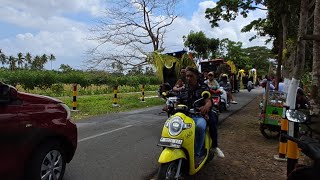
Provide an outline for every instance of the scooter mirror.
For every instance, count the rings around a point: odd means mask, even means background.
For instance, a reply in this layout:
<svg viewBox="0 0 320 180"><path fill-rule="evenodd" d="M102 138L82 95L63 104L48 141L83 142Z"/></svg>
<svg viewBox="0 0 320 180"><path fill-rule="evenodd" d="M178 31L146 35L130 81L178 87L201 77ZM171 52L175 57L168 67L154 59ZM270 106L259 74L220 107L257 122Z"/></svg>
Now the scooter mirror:
<svg viewBox="0 0 320 180"><path fill-rule="evenodd" d="M286 111L286 116L289 121L294 122L302 123L306 121L307 117L306 116L303 112L296 110L295 110L290 109Z"/></svg>
<svg viewBox="0 0 320 180"><path fill-rule="evenodd" d="M203 91L201 95L204 99L210 98L211 97L211 93L208 91Z"/></svg>
<svg viewBox="0 0 320 180"><path fill-rule="evenodd" d="M162 92L162 96L166 97L167 95L167 93L166 92Z"/></svg>

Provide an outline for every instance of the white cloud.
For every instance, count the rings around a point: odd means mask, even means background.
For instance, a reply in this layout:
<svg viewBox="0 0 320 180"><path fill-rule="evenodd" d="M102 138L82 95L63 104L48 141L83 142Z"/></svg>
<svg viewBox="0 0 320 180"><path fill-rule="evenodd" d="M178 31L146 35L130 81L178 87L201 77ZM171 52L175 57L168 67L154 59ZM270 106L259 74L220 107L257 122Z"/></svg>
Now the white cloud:
<svg viewBox="0 0 320 180"><path fill-rule="evenodd" d="M266 17L265 12L258 10L254 12L249 13L248 17L244 18L240 16L236 18L236 20L228 22L224 21L219 21L219 27L211 28L211 25L209 24L209 20L205 18L205 10L210 7L214 7L217 5L212 1L205 1L200 3L197 11L194 12L190 20L183 17L179 17L173 24L170 28L172 30L167 34L166 43L167 47L166 51L171 51L182 50L183 47L182 36L185 35L187 36L191 30L196 31L194 32L202 31L210 38L217 38L222 39L227 38L233 41L239 42L237 41L243 42L243 47L247 47L259 45L260 46L264 46L265 38L260 38L249 43L249 39L257 33L255 32L241 33L242 27L248 24L252 21L260 17Z"/></svg>
<svg viewBox="0 0 320 180"><path fill-rule="evenodd" d="M73 13L82 11L83 12L87 12L93 15L97 15L102 11L105 9L104 0L26 0L2 0L0 6L2 8L9 8L7 7L13 8L13 7L17 10L23 12L29 12L27 13L33 16L39 16L45 18L53 16L60 14Z"/></svg>
<svg viewBox="0 0 320 180"><path fill-rule="evenodd" d="M18 27L27 28L27 31L0 40L0 48L8 55L15 55L19 52L29 52L34 55L40 55L44 53L49 54L54 54L57 60L52 64L55 69L59 68L60 64L68 64L75 68L80 68L80 66L85 59L85 52L90 49L96 46L98 42L88 41L87 38L90 35L88 30L92 22L85 22L73 20L63 15L73 13L86 12L94 16L98 16L104 8L102 4L103 0L48 0L44 1L34 0L23 1L19 0L2 0L0 7L0 21L16 25ZM245 33L240 33L240 29L254 19L258 17L264 16L264 12L260 12L250 13L248 18L244 18L238 17L236 21L229 22L221 22L219 28L211 28L209 22L204 16L204 12L206 8L216 6L213 1L200 2L198 8L189 19L182 17L178 17L171 27L170 25L165 41L166 51L173 51L182 50L183 46L182 35L188 35L191 30L198 31L203 31L208 37L221 39L228 38L234 41L242 41L244 46L264 45L262 41L257 41L249 42L248 39L255 34L255 32ZM48 64L47 69L51 68ZM108 45L109 49L112 48Z"/></svg>
<svg viewBox="0 0 320 180"><path fill-rule="evenodd" d="M25 53L30 52L32 55L53 54L55 55L57 60L54 64L55 69L59 68L60 64L68 64L72 66L72 67L81 68L82 62L84 58L86 51L96 46L94 42L86 40L88 34L79 29L74 29L67 31L61 32L57 32L41 31L36 34L27 33L21 34L17 34L15 38L6 39L0 40L0 46L5 54L10 55L15 55L19 52Z"/></svg>

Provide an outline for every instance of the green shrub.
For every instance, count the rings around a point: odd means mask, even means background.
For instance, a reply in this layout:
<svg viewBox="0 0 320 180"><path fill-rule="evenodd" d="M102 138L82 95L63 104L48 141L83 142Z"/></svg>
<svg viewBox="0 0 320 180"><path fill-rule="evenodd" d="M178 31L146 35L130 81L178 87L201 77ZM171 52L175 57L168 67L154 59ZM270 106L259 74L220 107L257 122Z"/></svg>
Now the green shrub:
<svg viewBox="0 0 320 180"><path fill-rule="evenodd" d="M58 84L53 84L51 87L52 92L55 94L57 95L55 96L59 96L63 95L64 89L64 85L61 83L56 83Z"/></svg>

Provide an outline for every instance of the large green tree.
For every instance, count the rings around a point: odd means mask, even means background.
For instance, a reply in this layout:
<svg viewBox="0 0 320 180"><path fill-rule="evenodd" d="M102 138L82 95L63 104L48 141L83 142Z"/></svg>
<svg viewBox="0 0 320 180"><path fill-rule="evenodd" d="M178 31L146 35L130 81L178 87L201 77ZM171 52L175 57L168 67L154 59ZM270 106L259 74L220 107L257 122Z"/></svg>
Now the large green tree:
<svg viewBox="0 0 320 180"><path fill-rule="evenodd" d="M184 45L190 49L190 50L195 52L195 56L199 57L197 58L201 58L205 59L208 58L212 58L216 57L216 55L219 45L219 39L209 38L206 37L205 33L201 31L197 32L191 31L187 36L186 38L185 36L183 37L185 40Z"/></svg>
<svg viewBox="0 0 320 180"><path fill-rule="evenodd" d="M250 59L248 63L249 63L248 66L254 67L256 68L259 75L264 75L268 73L269 61L269 59L274 59L275 57L275 55L271 50L264 46L255 46L251 47L245 48L243 50L247 57Z"/></svg>
<svg viewBox="0 0 320 180"><path fill-rule="evenodd" d="M258 9L262 10L266 10L267 16L265 19L260 18L253 21L242 29L243 32L247 32L253 30L257 30L257 35L251 38L250 41L260 36L267 36L271 38L266 41L274 40L274 44L273 51L278 54L277 59L278 67L277 72L277 76L280 77L281 75L281 66L288 56L283 56L283 49L287 49L286 43L289 36L293 39L297 37L297 17L299 6L300 0L290 0L292 1L284 0L279 1L277 0L221 0L217 2L217 6L206 10L206 18L208 18L213 28L219 26L218 22L221 20L231 21L236 19L239 14L243 16L243 17L247 17L249 12ZM288 52L287 50L284 52ZM266 7L268 8L261 8Z"/></svg>

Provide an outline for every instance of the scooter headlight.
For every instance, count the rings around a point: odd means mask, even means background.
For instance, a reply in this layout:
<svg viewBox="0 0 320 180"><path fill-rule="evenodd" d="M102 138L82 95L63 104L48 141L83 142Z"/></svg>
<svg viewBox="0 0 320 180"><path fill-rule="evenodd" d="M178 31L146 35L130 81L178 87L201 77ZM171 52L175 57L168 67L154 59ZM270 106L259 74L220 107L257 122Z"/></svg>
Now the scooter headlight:
<svg viewBox="0 0 320 180"><path fill-rule="evenodd" d="M177 116L177 117L172 118L170 122L169 123L168 130L169 128L169 134L172 136L176 136L180 134L183 128L184 124L183 120L182 119L182 118Z"/></svg>

